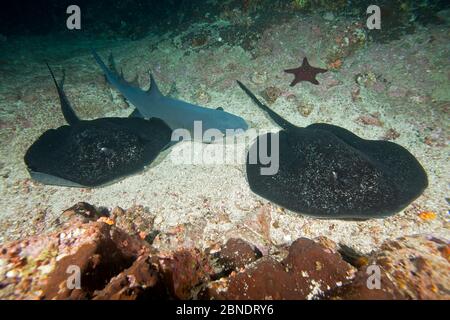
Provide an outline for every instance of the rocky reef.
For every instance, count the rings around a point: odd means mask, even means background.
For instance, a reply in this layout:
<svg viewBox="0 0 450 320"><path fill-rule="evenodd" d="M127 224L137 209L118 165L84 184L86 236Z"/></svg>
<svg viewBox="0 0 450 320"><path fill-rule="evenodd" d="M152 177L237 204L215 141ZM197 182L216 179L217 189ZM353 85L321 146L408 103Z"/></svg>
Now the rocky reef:
<svg viewBox="0 0 450 320"><path fill-rule="evenodd" d="M193 247L181 247L173 250L159 249L152 244L155 238L138 230L147 222L139 221L134 223L123 218L127 211L117 208L109 212L85 203L80 203L62 212L60 228L50 233L2 244L0 250L0 299L107 299L126 300L151 299L450 299L450 247L445 240L426 235L407 236L394 240L385 241L379 250L368 255L361 255L324 237L314 239L300 238L288 246L275 247L263 254L256 246L242 239L231 238L226 243L204 249ZM377 281L373 282L374 268L379 271Z"/></svg>

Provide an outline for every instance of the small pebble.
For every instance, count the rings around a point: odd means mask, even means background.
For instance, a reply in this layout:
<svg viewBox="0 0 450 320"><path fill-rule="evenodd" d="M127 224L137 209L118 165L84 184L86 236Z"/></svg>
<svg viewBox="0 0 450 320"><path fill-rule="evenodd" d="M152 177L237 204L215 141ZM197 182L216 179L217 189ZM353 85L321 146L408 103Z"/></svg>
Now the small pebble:
<svg viewBox="0 0 450 320"><path fill-rule="evenodd" d="M201 105L207 104L211 99L210 95L204 90L202 89L200 89L196 91L192 97L196 102L197 103Z"/></svg>
<svg viewBox="0 0 450 320"><path fill-rule="evenodd" d="M331 12L329 11L325 13L323 18L328 21L333 21L335 18L334 14Z"/></svg>
<svg viewBox="0 0 450 320"><path fill-rule="evenodd" d="M273 104L278 98L281 94L282 93L281 89L278 88L273 86L269 86L271 87L268 87L261 92L261 94L266 101L270 104Z"/></svg>
<svg viewBox="0 0 450 320"><path fill-rule="evenodd" d="M253 73L251 77L251 81L255 84L263 84L267 79L267 73L265 72L259 72L257 71Z"/></svg>
<svg viewBox="0 0 450 320"><path fill-rule="evenodd" d="M6 275L7 278L17 278L15 277L19 276L19 272L16 270L11 270L7 272Z"/></svg>
<svg viewBox="0 0 450 320"><path fill-rule="evenodd" d="M308 103L300 103L297 107L298 112L304 117L308 117L311 114L313 110L314 109L312 105Z"/></svg>

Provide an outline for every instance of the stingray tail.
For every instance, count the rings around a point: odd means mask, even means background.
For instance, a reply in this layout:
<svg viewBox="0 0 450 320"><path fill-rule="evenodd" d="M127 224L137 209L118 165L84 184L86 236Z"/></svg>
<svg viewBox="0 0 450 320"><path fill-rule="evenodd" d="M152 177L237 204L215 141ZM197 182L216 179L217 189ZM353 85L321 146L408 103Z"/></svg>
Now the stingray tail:
<svg viewBox="0 0 450 320"><path fill-rule="evenodd" d="M247 87L238 80L237 81L237 82L240 87L253 101L257 106L267 113L272 120L278 125L284 129L294 128L295 126L283 118L267 106L260 101Z"/></svg>
<svg viewBox="0 0 450 320"><path fill-rule="evenodd" d="M65 73L63 70L63 77L59 85L57 82L53 73L53 72L48 63L46 63L55 84L59 96L61 107L62 112L65 119L69 125L72 125L80 121L80 120L76 114L69 101L63 89L64 82L65 78Z"/></svg>

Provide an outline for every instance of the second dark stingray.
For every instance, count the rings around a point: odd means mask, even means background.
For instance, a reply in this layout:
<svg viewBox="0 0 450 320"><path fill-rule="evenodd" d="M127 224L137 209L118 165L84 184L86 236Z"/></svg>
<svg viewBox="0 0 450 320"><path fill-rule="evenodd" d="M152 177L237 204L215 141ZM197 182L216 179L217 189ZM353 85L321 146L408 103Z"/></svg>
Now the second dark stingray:
<svg viewBox="0 0 450 320"><path fill-rule="evenodd" d="M259 136L249 149L246 166L247 180L253 192L283 207L298 213L325 218L363 219L384 217L402 210L422 193L428 184L427 176L423 168L413 155L400 145L386 141L364 140L345 129L334 125L319 123L302 128L291 124L258 100L243 84L238 81L239 85L253 100L264 111L283 129L279 133L266 133L267 150L271 150L271 138L279 142L279 169L274 175L261 175L261 168L267 167L258 155L257 161L249 162L249 155L259 147L264 135Z"/></svg>
<svg viewBox="0 0 450 320"><path fill-rule="evenodd" d="M122 118L114 117L91 120L80 120L71 106L63 90L64 76L59 85L56 81L52 71L49 66L50 72L55 84L60 100L62 113L68 124L55 129L47 130L31 145L24 156L24 160L30 174L33 179L45 184L75 187L96 187L109 184L142 170L154 160L163 149L170 145L172 131L165 122L157 118L147 120L140 118Z"/></svg>

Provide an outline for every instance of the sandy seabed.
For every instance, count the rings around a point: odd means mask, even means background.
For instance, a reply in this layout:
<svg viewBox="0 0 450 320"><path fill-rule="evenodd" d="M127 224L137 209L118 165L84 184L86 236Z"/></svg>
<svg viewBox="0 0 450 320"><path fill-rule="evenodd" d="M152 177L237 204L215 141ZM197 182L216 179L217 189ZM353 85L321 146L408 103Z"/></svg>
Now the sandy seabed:
<svg viewBox="0 0 450 320"><path fill-rule="evenodd" d="M289 88L292 75L284 74L283 69L297 67L306 54L313 66L326 67L326 54L333 44L333 33L328 38L319 36L317 27L324 34L336 32L345 21L331 22L315 17L302 17L266 29L251 53L238 45L228 45L218 38L210 41L221 45L199 48L186 47L182 43L183 35L152 36L136 41L83 41L52 39L8 39L0 56L0 139L0 242L23 238L28 235L45 233L58 226L54 222L63 210L81 201L108 208L143 205L148 219L154 219L154 228L166 233L182 224L185 231L184 241L178 245L206 247L233 237L244 238L263 247L267 244L284 245L302 236L310 238L324 236L365 253L377 249L383 240L411 234L423 233L450 238L448 216L449 146L450 66L449 61L450 35L446 26L419 28L413 33L384 44L370 42L344 58L342 68L318 76L320 86L304 83ZM243 164L178 164L170 154L186 147L186 142L177 145L146 170L112 185L95 189L78 189L44 185L31 181L22 159L26 150L43 131L64 125L55 89L44 63L48 60L60 77L62 67L66 70L66 91L79 116L84 119L109 116L128 116L132 109L117 92L109 87L88 51L91 45L104 57L112 50L127 79L137 74L141 87L149 87L148 71L152 69L162 91L167 93L174 82L178 92L178 98L213 108L221 107L248 120L252 128L260 130L275 130L275 126L234 83L236 79L243 80L255 94L273 85L281 90L281 95L270 107L293 123L302 126L318 122L332 123L345 128L366 139L381 139L391 128L400 135L394 141L408 149L421 162L428 174L429 186L424 193L403 211L389 218L360 221L349 221L316 219L285 210L252 193L246 181ZM377 75L373 85L358 85L354 79L359 74ZM374 115L379 121L378 125L363 124L357 118ZM422 213L429 211L436 213L434 218L426 219ZM306 107L312 111L307 117L299 111ZM201 152L210 146L198 144L197 152ZM225 25L206 26L219 31ZM201 24L190 28L207 28Z"/></svg>

